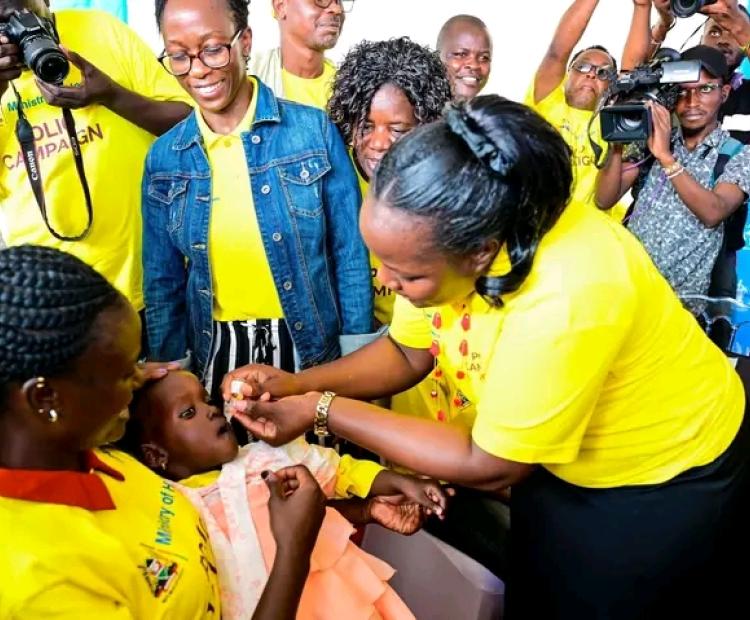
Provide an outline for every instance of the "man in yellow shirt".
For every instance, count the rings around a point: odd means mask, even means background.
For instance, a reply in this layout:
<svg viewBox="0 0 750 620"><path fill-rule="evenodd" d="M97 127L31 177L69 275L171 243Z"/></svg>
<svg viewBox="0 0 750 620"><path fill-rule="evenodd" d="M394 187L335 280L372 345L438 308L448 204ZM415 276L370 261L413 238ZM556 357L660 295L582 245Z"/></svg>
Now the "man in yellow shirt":
<svg viewBox="0 0 750 620"><path fill-rule="evenodd" d="M272 0L274 14L279 24L280 38L280 47L252 55L248 67L249 72L257 76L274 91L275 96L322 109L326 108L336 70L335 65L325 57L325 52L335 46L341 33L345 19L345 13L351 9L354 0Z"/></svg>
<svg viewBox="0 0 750 620"><path fill-rule="evenodd" d="M0 40L0 144L3 150L0 165L0 235L9 246L27 243L45 245L65 250L91 264L104 275L139 309L143 308L141 285L141 260L140 185L145 155L155 136L164 132L190 112L177 82L160 67L150 49L128 27L106 12L71 10L51 14L46 0L5 0L0 3L0 22L7 22L15 10L29 9L39 17L53 20L70 61L70 73L61 87L36 80L32 71L24 69L21 51L6 36ZM20 94L21 106L32 127L47 213L47 223L34 194L15 132L19 104L13 88ZM60 106L72 107L86 178L91 193L92 217L89 231L86 201ZM55 237L76 237L87 232L80 241L68 241Z"/></svg>
<svg viewBox="0 0 750 620"><path fill-rule="evenodd" d="M598 4L598 0L574 0L561 19L548 49L535 75L533 83L524 101L558 130L571 148L574 177L572 199L593 205L594 194L598 170L596 166L597 156L591 145L592 141L602 150L607 147L601 138L598 118L592 122L593 113L617 69L616 59L602 46L591 46L575 54L569 64L574 49L580 40ZM611 212L613 218L622 220L624 209L618 207Z"/></svg>

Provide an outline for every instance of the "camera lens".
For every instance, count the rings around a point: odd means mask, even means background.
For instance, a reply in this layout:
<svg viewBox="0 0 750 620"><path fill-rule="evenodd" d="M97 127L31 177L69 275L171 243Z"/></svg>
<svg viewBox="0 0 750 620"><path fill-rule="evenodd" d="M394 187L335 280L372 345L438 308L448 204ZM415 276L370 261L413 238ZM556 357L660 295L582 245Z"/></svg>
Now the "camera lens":
<svg viewBox="0 0 750 620"><path fill-rule="evenodd" d="M692 16L702 8L707 5L714 4L717 0L671 0L671 8L676 17L684 18Z"/></svg>
<svg viewBox="0 0 750 620"><path fill-rule="evenodd" d="M643 119L643 114L640 112L630 112L628 113L622 113L617 120L617 129L622 132L630 132L638 130L642 127Z"/></svg>
<svg viewBox="0 0 750 620"><path fill-rule="evenodd" d="M68 60L57 45L51 38L44 36L38 36L24 40L22 44L24 60L41 81L53 84L61 84L69 72L69 64Z"/></svg>
<svg viewBox="0 0 750 620"><path fill-rule="evenodd" d="M69 71L69 63L66 57L62 53L56 52L49 52L39 57L32 69L37 76L44 82L58 85L62 84Z"/></svg>

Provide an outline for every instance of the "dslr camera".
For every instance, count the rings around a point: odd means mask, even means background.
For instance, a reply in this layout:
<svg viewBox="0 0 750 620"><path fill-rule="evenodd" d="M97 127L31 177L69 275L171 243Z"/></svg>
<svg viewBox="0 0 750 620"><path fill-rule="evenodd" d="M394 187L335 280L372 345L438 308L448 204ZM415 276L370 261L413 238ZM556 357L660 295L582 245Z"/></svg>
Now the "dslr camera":
<svg viewBox="0 0 750 620"><path fill-rule="evenodd" d="M699 11L699 10L708 5L715 4L717 0L671 0L670 4L671 10L676 17L685 18L690 17Z"/></svg>
<svg viewBox="0 0 750 620"><path fill-rule="evenodd" d="M681 90L679 84L693 82L697 82L700 78L701 66L698 60L685 61L679 60L680 56L679 52L663 47L651 61L619 76L613 80L605 98L606 104L600 109L601 134L604 141L612 143L628 143L647 140L652 130L651 112L646 104L650 101L658 102L672 112L677 102Z"/></svg>
<svg viewBox="0 0 750 620"><path fill-rule="evenodd" d="M62 84L69 71L69 62L58 44L59 38L53 21L39 16L25 9L21 11L14 11L8 21L0 24L0 34L4 35L13 43L19 47L25 65L30 68L39 79L47 83L58 85Z"/></svg>

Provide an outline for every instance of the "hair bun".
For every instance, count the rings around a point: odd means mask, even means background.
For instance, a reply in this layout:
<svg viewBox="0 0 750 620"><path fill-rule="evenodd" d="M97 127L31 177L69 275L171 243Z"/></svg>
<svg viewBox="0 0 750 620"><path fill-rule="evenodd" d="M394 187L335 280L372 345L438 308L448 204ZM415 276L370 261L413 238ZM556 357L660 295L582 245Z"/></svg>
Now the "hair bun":
<svg viewBox="0 0 750 620"><path fill-rule="evenodd" d="M514 162L514 152L506 152L491 140L487 136L480 124L470 114L466 104L451 104L445 115L445 119L450 130L462 139L477 158L484 164L496 173L502 176L507 175Z"/></svg>

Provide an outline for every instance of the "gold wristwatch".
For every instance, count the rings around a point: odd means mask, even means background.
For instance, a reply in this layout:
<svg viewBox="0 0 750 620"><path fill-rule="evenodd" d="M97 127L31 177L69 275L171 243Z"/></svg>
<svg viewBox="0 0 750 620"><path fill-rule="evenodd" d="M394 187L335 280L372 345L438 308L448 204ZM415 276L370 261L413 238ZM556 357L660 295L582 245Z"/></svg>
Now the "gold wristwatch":
<svg viewBox="0 0 750 620"><path fill-rule="evenodd" d="M336 395L334 392L329 391L325 391L320 398L316 407L316 412L314 420L314 434L319 437L324 437L329 436L328 425L328 417L331 404Z"/></svg>

